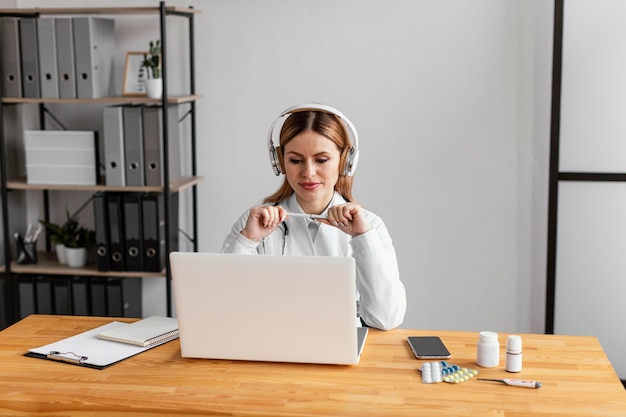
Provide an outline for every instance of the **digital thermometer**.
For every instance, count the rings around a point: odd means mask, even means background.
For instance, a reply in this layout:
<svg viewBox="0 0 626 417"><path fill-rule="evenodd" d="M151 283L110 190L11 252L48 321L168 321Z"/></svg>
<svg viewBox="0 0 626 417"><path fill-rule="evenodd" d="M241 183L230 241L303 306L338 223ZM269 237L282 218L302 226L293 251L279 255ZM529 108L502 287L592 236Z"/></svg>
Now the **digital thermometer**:
<svg viewBox="0 0 626 417"><path fill-rule="evenodd" d="M542 386L541 382L529 380L507 379L495 379L481 378L477 378L477 380L489 381L498 382L504 383L508 385L532 388L539 388Z"/></svg>

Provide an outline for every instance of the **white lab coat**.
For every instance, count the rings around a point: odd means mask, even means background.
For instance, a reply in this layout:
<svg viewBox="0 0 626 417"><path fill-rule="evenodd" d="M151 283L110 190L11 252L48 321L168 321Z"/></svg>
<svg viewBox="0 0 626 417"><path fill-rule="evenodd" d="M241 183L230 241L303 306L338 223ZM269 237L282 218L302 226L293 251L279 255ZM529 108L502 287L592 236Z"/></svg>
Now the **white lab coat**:
<svg viewBox="0 0 626 417"><path fill-rule="evenodd" d="M334 227L321 223L314 242L308 230L309 219L292 217L285 221L287 228L281 224L275 231L260 242L254 242L242 236L240 232L245 226L249 214L249 210L244 213L233 226L225 241L221 251L226 253L282 255L325 256L351 256L355 258L356 270L356 295L358 314L367 325L380 329L387 330L399 326L403 321L406 309L406 296L404 286L400 280L396 255L391 238L383 221L375 214L364 209L364 214L373 229L354 238ZM304 213L293 194L286 201L280 204L289 212ZM345 199L336 192L330 206L346 203ZM285 230L289 231L285 239Z"/></svg>

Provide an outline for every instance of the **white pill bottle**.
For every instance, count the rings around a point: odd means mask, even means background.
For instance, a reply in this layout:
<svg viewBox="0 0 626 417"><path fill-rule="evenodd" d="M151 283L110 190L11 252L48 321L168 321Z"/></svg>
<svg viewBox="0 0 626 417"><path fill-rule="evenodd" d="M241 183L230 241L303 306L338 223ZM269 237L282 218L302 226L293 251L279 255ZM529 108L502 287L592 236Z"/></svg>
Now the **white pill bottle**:
<svg viewBox="0 0 626 417"><path fill-rule="evenodd" d="M476 362L478 366L489 368L498 366L500 357L500 345L498 339L498 335L496 332L488 331L482 331L479 335L479 339L477 345L477 357Z"/></svg>
<svg viewBox="0 0 626 417"><path fill-rule="evenodd" d="M507 340L506 347L505 370L509 372L520 372L522 369L522 341L520 335L510 335Z"/></svg>

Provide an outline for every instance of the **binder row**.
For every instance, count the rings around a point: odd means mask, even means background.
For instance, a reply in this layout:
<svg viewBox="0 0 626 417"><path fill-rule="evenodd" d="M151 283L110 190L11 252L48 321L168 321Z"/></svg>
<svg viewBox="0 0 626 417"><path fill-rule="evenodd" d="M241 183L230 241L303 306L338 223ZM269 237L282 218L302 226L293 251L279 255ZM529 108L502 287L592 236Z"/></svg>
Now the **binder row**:
<svg viewBox="0 0 626 417"><path fill-rule="evenodd" d="M161 106L141 105L120 105L104 107L103 112L103 124L105 177L106 185L113 186L163 186L163 165L164 157L162 124L163 120L163 110ZM180 148L181 136L180 114L182 106L174 104L168 106L168 165L169 181L174 180L182 176L181 152Z"/></svg>
<svg viewBox="0 0 626 417"><path fill-rule="evenodd" d="M164 195L160 193L111 193L99 192L94 194L93 203L96 234L96 262L98 271L130 271L161 272L165 267L166 254L165 249L165 227L169 228L170 243L169 247L171 251L178 250L178 193L169 193L170 207L169 219L166 221L164 214Z"/></svg>
<svg viewBox="0 0 626 417"><path fill-rule="evenodd" d="M25 317L31 314L93 315L98 316L133 317L140 317L142 312L141 299L141 279L131 278L91 277L69 276L44 276L22 275L18 282L20 317Z"/></svg>
<svg viewBox="0 0 626 417"><path fill-rule="evenodd" d="M0 25L0 92L3 97L28 98L96 98L115 95L112 80L115 46L114 19L91 17L44 18L26 17L1 17Z"/></svg>

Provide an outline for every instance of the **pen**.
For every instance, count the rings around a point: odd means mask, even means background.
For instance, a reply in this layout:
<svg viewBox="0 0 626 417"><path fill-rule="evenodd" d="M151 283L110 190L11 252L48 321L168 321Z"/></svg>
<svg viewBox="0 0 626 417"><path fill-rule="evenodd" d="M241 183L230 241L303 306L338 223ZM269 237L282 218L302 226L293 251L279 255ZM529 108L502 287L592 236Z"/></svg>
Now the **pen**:
<svg viewBox="0 0 626 417"><path fill-rule="evenodd" d="M31 240L33 242L37 242L38 237L42 230L42 227L39 225L36 229Z"/></svg>
<svg viewBox="0 0 626 417"><path fill-rule="evenodd" d="M24 240L26 243L30 243L32 228L32 223L28 223L27 228L27 229L24 236Z"/></svg>
<svg viewBox="0 0 626 417"><path fill-rule="evenodd" d="M300 217L312 219L327 219L327 217L320 215L311 214L301 213L287 213L288 216L296 217Z"/></svg>
<svg viewBox="0 0 626 417"><path fill-rule="evenodd" d="M541 382L529 380L507 379L495 379L481 378L477 378L477 380L488 381L499 382L504 383L508 385L532 388L539 388L542 386Z"/></svg>

